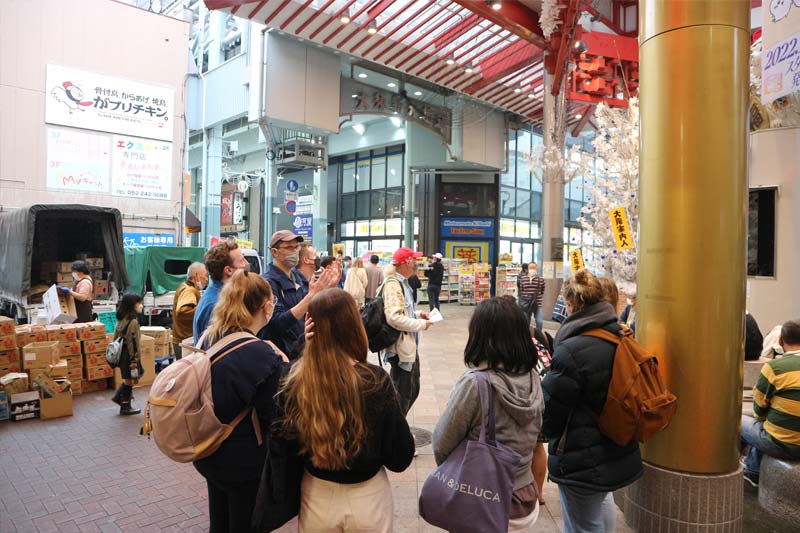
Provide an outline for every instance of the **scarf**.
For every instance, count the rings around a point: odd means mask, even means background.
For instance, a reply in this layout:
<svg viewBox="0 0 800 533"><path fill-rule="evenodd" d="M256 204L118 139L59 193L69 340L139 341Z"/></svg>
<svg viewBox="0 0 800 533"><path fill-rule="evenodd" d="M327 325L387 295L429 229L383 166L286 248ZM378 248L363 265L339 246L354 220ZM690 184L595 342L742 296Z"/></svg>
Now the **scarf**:
<svg viewBox="0 0 800 533"><path fill-rule="evenodd" d="M612 306L606 302L598 302L568 316L557 332L554 342L554 348L561 342L589 330L603 327L617 322L618 318Z"/></svg>

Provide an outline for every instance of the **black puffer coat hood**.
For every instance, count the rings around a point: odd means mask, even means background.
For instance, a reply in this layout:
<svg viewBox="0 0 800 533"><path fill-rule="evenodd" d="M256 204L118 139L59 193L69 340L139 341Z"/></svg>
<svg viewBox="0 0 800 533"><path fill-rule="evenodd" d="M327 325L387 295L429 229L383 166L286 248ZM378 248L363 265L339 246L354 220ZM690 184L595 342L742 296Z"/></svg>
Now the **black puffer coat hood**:
<svg viewBox="0 0 800 533"><path fill-rule="evenodd" d="M570 316L563 324L557 335L551 368L542 384L545 400L543 432L549 439L548 469L551 480L556 483L580 487L601 492L612 491L630 484L643 475L638 441L625 446L619 446L602 434L598 428L596 418L605 404L614 361L615 345L603 340L579 335L592 329L601 328L617 333L621 330L613 309L608 303L598 303ZM563 453L558 455L559 443L567 428Z"/></svg>

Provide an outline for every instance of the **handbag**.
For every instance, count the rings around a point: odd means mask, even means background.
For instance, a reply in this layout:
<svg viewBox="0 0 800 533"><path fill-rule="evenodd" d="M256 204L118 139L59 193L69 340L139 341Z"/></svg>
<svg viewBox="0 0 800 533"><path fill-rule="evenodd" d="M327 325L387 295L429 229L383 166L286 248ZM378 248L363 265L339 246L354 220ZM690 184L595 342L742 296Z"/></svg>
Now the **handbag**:
<svg viewBox="0 0 800 533"><path fill-rule="evenodd" d="M479 533L507 531L514 483L521 456L511 449L496 441L494 408L491 385L486 371L474 372L479 392L482 412L482 423L479 440L475 441L466 438L428 478L423 485L419 501L419 513L427 523L440 528L461 533Z"/></svg>
<svg viewBox="0 0 800 533"><path fill-rule="evenodd" d="M122 354L125 334L130 326L130 321L124 332L107 346L106 351L106 360L111 368L117 368Z"/></svg>
<svg viewBox="0 0 800 533"><path fill-rule="evenodd" d="M287 440L270 436L267 440L267 455L264 465L255 502L254 512L251 518L251 532L256 533L269 532L278 529L299 514L301 495L301 484L304 471L303 461L299 454L298 444L293 440Z"/></svg>

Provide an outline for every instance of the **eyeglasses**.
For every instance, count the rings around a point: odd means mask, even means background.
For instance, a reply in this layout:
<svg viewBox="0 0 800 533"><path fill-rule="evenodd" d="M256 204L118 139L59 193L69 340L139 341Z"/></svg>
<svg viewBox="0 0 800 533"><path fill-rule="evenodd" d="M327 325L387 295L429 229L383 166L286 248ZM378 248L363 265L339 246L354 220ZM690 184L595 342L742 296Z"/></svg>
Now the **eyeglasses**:
<svg viewBox="0 0 800 533"><path fill-rule="evenodd" d="M274 307L277 304L278 300L277 296L273 294L271 297L271 302Z"/></svg>

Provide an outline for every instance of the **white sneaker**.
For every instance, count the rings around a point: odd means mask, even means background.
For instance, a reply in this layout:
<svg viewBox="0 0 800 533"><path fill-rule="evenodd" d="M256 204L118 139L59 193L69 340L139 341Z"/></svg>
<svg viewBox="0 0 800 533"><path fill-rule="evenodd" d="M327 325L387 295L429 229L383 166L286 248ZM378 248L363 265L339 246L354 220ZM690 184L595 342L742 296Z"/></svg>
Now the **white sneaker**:
<svg viewBox="0 0 800 533"><path fill-rule="evenodd" d="M414 451L414 452L413 456L416 457L418 456L418 452L416 448Z"/></svg>

